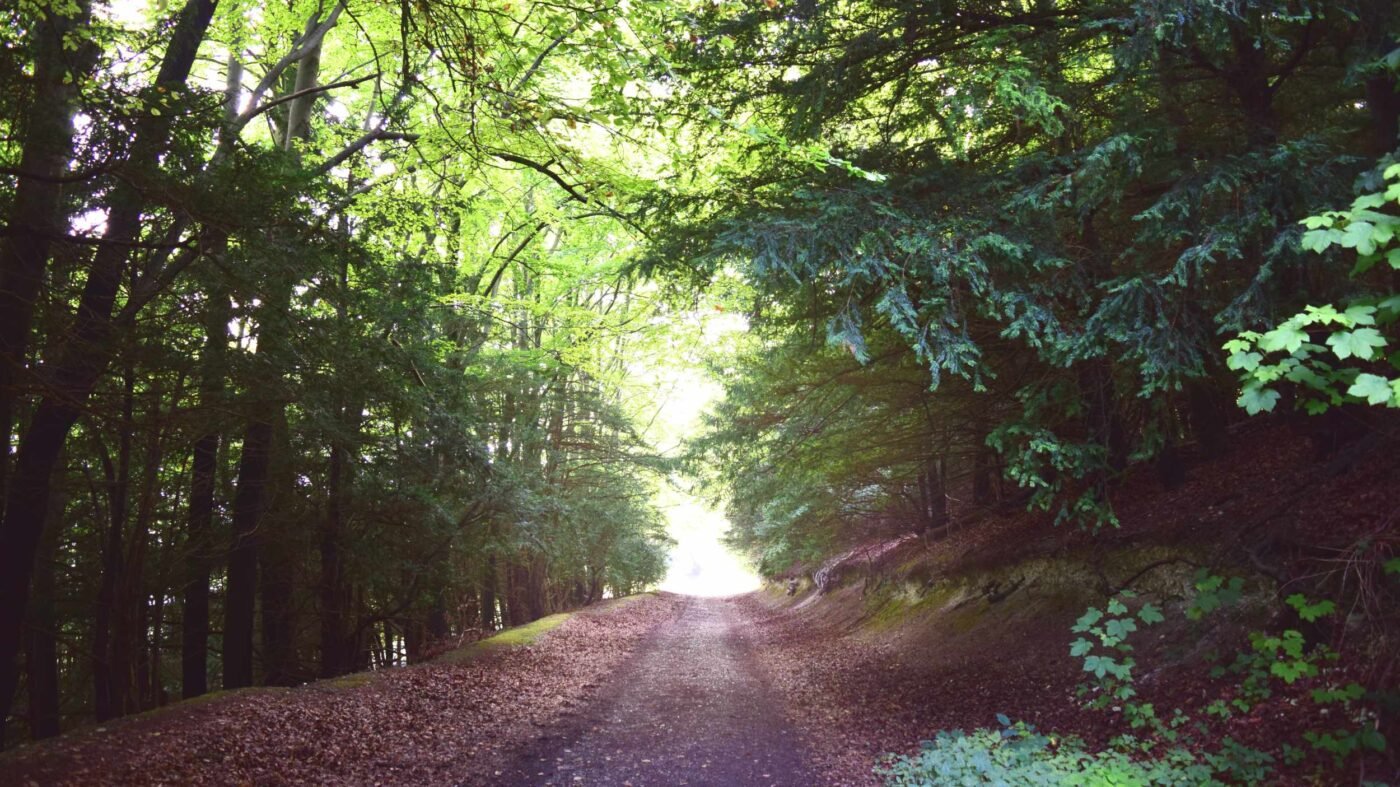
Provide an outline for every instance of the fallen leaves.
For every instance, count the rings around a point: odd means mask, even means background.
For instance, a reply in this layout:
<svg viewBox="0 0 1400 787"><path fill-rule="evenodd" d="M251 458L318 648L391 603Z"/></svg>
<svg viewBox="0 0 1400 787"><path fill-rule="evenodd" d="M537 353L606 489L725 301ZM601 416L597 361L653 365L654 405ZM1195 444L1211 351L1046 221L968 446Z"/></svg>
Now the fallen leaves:
<svg viewBox="0 0 1400 787"><path fill-rule="evenodd" d="M126 720L9 753L3 763L8 778L47 785L281 784L477 784L509 754L535 738L539 727L552 724L593 690L655 625L674 616L673 602L663 597L646 598L581 612L530 646L489 652L462 664L433 663L382 672L360 685L333 687L322 683L295 690L262 689L239 692L211 701L172 707L149 716Z"/></svg>

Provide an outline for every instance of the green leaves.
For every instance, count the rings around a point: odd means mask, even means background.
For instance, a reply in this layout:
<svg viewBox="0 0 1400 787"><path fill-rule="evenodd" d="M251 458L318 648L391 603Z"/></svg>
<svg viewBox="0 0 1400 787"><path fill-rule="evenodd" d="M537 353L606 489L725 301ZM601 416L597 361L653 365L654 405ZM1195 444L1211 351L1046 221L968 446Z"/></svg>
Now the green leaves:
<svg viewBox="0 0 1400 787"><path fill-rule="evenodd" d="M1139 612L1139 617L1142 622L1149 625L1162 622L1166 619L1159 610L1153 605L1148 603L1143 605Z"/></svg>
<svg viewBox="0 0 1400 787"><path fill-rule="evenodd" d="M1266 388L1255 383L1246 387L1238 398L1237 403L1251 415L1256 415L1262 412L1272 412L1280 397L1279 392Z"/></svg>
<svg viewBox="0 0 1400 787"><path fill-rule="evenodd" d="M1372 405L1382 405L1389 404L1393 406L1400 405L1400 379L1393 381L1378 375L1367 373L1362 373L1357 376L1355 381L1347 390L1348 395L1361 399Z"/></svg>
<svg viewBox="0 0 1400 787"><path fill-rule="evenodd" d="M1332 304L1312 305L1265 333L1245 332L1224 344L1227 367L1237 372L1243 388L1237 403L1251 415L1272 411L1280 398L1277 392L1265 387L1282 379L1302 387L1296 404L1310 414L1318 414L1349 400L1376 406L1400 406L1400 383L1380 374L1378 369L1353 366L1337 367L1319 354L1323 347L1312 343L1309 330L1329 329L1324 341L1335 361L1384 362L1383 349L1392 345L1391 335L1400 317L1400 296L1391 295L1355 298L1340 309ZM1334 246L1357 251L1358 259L1352 277L1364 274L1383 258L1393 268L1400 267L1400 247L1386 249L1395 241L1400 225L1400 216L1381 211L1400 205L1400 169L1390 165L1384 175L1391 183L1384 192L1358 196L1349 211L1331 211L1304 219L1303 249L1321 254ZM1289 356L1281 359L1270 359L1275 352Z"/></svg>
<svg viewBox="0 0 1400 787"><path fill-rule="evenodd" d="M1187 608L1187 617L1193 620L1199 620L1208 614L1222 607L1234 604L1242 597L1244 580L1238 577L1227 578L1210 573L1207 569L1201 569L1196 572L1193 584L1196 590L1196 595Z"/></svg>
<svg viewBox="0 0 1400 787"><path fill-rule="evenodd" d="M1335 612L1335 604L1331 601L1325 599L1314 603L1310 602L1303 594L1296 593L1286 598L1286 603L1295 609L1302 619L1309 622L1313 622L1323 617L1329 616Z"/></svg>
<svg viewBox="0 0 1400 787"><path fill-rule="evenodd" d="M1093 625L1103 618L1103 612L1096 608L1091 607L1077 620L1072 630L1076 632L1086 632L1090 630Z"/></svg>
<svg viewBox="0 0 1400 787"><path fill-rule="evenodd" d="M1259 348L1266 352L1280 352L1295 353L1308 338L1307 333L1301 328L1300 321L1290 321L1263 334L1258 343Z"/></svg>
<svg viewBox="0 0 1400 787"><path fill-rule="evenodd" d="M1353 331L1341 331L1331 334L1327 340L1327 344L1332 348L1335 355L1342 360L1354 357L1364 360L1369 360L1374 357L1376 348L1387 346L1387 340L1383 337L1374 328L1360 328Z"/></svg>

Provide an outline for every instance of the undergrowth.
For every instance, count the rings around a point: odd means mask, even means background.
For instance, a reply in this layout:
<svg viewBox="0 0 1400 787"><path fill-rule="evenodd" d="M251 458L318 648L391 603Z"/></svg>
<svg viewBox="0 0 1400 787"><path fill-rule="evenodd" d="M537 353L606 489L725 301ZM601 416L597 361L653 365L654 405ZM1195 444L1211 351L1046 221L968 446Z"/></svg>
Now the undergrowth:
<svg viewBox="0 0 1400 787"><path fill-rule="evenodd" d="M1091 607L1074 623L1070 655L1080 660L1088 678L1079 691L1088 708L1111 712L1127 726L1102 750L1091 749L1078 737L1041 733L1032 726L998 714L999 728L943 731L922 743L921 752L910 756L887 755L875 771L892 787L959 785L1024 785L1147 786L1265 784L1277 782L1284 767L1330 782L1367 752L1383 752L1387 743L1378 728L1375 706L1394 699L1393 692L1369 691L1357 683L1334 679L1331 666L1340 656L1326 644L1311 642L1298 628L1250 632L1248 647L1214 665L1211 678L1233 677L1233 687L1224 697L1193 713L1177 708L1165 713L1140 697L1136 685L1133 637L1143 628L1166 620L1162 610L1127 590L1114 595L1103 608ZM1279 692L1281 686L1311 689L1300 698L1334 720L1332 728L1306 728L1298 740L1280 741L1267 752L1219 734L1231 720L1249 713ZM1196 597L1182 611L1195 621L1242 598L1242 579L1220 577L1202 569L1195 578ZM1285 600L1301 623L1312 624L1336 614L1334 602L1293 594ZM1356 783L1377 787L1384 783L1357 777Z"/></svg>

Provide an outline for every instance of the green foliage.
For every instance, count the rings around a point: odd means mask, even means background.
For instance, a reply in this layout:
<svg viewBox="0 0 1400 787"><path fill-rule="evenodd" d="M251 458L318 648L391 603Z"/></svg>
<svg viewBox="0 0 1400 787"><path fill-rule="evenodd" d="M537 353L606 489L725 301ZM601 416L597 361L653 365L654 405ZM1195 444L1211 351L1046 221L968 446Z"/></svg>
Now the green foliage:
<svg viewBox="0 0 1400 787"><path fill-rule="evenodd" d="M1396 346L1396 327L1400 320L1400 295L1372 287L1338 305L1309 306L1265 333L1246 331L1224 344L1229 368L1238 372L1243 390L1237 402L1251 415L1272 411L1282 395L1274 386L1286 381L1297 394L1297 405L1313 415L1344 404L1358 402L1373 406L1400 407L1400 377L1391 377L1400 366L1400 354L1387 355L1386 348ZM1359 281L1384 261L1386 270L1400 270L1400 247L1395 244L1400 215L1380 211L1400 206L1400 163L1385 167L1386 190L1357 197L1348 211L1329 211L1303 220L1302 248L1323 255L1333 247L1354 251L1357 256L1351 275Z"/></svg>
<svg viewBox="0 0 1400 787"><path fill-rule="evenodd" d="M1209 730L1178 709L1169 720L1159 719L1152 705L1134 699L1130 638L1144 626L1164 622L1165 616L1151 603L1138 603L1134 594L1126 591L1111 598L1104 608L1089 607L1071 629L1080 635L1070 646L1071 657L1080 658L1095 682L1090 708L1121 710L1133 733L1116 738L1112 747L1099 752L1088 748L1079 739L1038 733L1034 727L997 715L1002 729L940 732L913 757L890 756L875 770L888 785L1042 784L1047 785L1174 785L1262 784L1277 778L1277 762L1271 754L1245 746L1230 738L1206 738L1195 735L1191 729ZM1251 635L1252 650L1239 655L1260 680L1280 679L1287 683L1318 675L1317 663L1326 651L1309 650L1298 632L1290 630L1276 637L1257 632ZM1337 764L1364 748L1381 752L1385 742L1369 719L1349 730L1305 732L1304 739L1314 748L1334 755ZM1197 598L1188 608L1193 619L1239 599L1243 584L1202 570L1196 577ZM1366 693L1357 683L1313 689L1314 702L1335 705L1344 713L1354 713L1352 705ZM1298 593L1287 601L1305 620L1314 621L1335 612L1329 601L1312 602ZM1280 748L1286 765L1296 766L1305 756L1301 748L1285 742ZM1206 708L1205 714L1227 720L1234 712L1220 699Z"/></svg>
<svg viewBox="0 0 1400 787"><path fill-rule="evenodd" d="M1088 708L1120 710L1133 735L1146 734L1146 739L1123 736L1118 743L1145 752L1157 751L1159 742L1168 745L1168 758L1190 762L1205 768L1207 776L1226 775L1250 784L1270 779L1275 770L1273 756L1225 739L1218 747L1191 733L1192 719L1177 708L1169 720L1162 720L1152 703L1139 702L1134 684L1131 636L1138 631L1137 621L1148 624L1164 622L1165 618L1152 604L1142 604L1134 616L1128 605L1135 597L1127 590L1110 600L1103 610L1092 606L1076 622L1071 631L1092 636L1078 638L1070 645L1070 656L1083 659L1083 670L1092 677L1092 684L1080 688L1081 695L1092 694ZM1226 721L1274 695L1274 680L1289 686L1301 680L1321 679L1325 665L1337 659L1336 653L1323 645L1309 645L1300 631L1287 629L1277 634L1254 631L1249 634L1250 649L1237 653L1229 667L1215 667L1212 677L1234 674L1239 680L1229 700L1219 698L1202 709L1206 716ZM1358 720L1353 728L1334 731L1307 730L1302 736L1313 748L1330 753L1339 767L1345 758L1364 748L1380 751L1385 745L1372 720L1358 713L1357 703L1366 695L1363 687L1353 682L1341 685L1325 683L1312 689L1309 695L1315 704L1336 706L1340 712ZM1186 606L1186 616L1193 621L1240 600L1244 583L1238 578L1226 578L1201 568L1195 576L1196 597ZM1304 621L1312 623L1335 613L1335 604L1329 600L1312 601L1302 594L1292 594L1285 601Z"/></svg>
<svg viewBox="0 0 1400 787"><path fill-rule="evenodd" d="M1243 593L1244 579L1237 577L1226 578L1212 573L1207 569L1198 569L1192 582L1196 593L1186 609L1186 616L1192 620L1200 620L1206 615L1224 606L1233 605L1241 599Z"/></svg>
<svg viewBox="0 0 1400 787"><path fill-rule="evenodd" d="M1034 727L1021 722L1001 729L939 732L933 741L924 741L920 753L906 757L892 757L875 771L889 787L948 787L967 785L1026 785L1104 787L1111 785L1133 785L1137 787L1176 785L1192 787L1212 783L1211 770L1182 750L1173 750L1154 760L1141 761L1115 751L1094 752L1074 738L1054 738L1037 732Z"/></svg>
<svg viewBox="0 0 1400 787"><path fill-rule="evenodd" d="M1175 740L1177 734L1159 720L1151 704L1134 702L1137 693L1132 672L1136 662L1132 655L1134 648L1128 640L1139 629L1137 624L1152 625L1163 622L1165 618L1157 607L1147 602L1139 604L1135 613L1128 605L1135 602L1136 594L1126 590L1114 596L1103 610L1092 606L1076 622L1071 631L1083 635L1071 643L1070 656L1082 659L1082 669L1096 680L1094 686L1081 686L1080 694L1095 693L1088 706L1097 709L1120 706L1131 729L1149 728L1169 740Z"/></svg>
<svg viewBox="0 0 1400 787"><path fill-rule="evenodd" d="M709 118L690 138L715 143L675 147L674 181L644 201L655 230L645 269L738 273L756 290L745 311L828 345L835 355L878 367L894 339L924 368L935 420L963 410L968 391L990 402L978 445L990 437L998 465L1034 508L1055 511L1057 521L1095 528L1115 523L1112 488L1129 464L1223 427L1211 420L1217 398L1262 414L1287 404L1278 386L1288 367L1235 389L1220 366L1219 334L1246 331L1332 297L1347 282L1344 271L1318 267L1298 220L1346 198L1371 153L1362 84L1324 73L1326 56L1353 74L1386 72L1374 48L1335 45L1323 30L1380 29L1394 22L1390 11L1351 15L1285 4L1084 3L990 15L974 25L934 4L846 2L767 9L754 4L699 4L660 28L675 90L668 105L689 117ZM1315 342L1333 363L1379 363L1391 340L1378 302L1373 324L1334 325L1334 344L1295 323L1271 333L1263 350L1250 338L1228 361L1229 369L1249 374ZM1366 251L1392 230L1383 208L1362 202L1356 228L1332 216L1338 243ZM1343 397L1379 400L1381 380L1351 374L1336 382ZM885 179L875 182L809 161L829 152ZM836 419L882 407L862 391ZM969 477L975 451L959 450L950 476ZM822 548L795 530L781 540L775 524L772 541ZM766 131L739 137L730 117ZM802 450L792 435L772 455ZM774 143L812 156L771 155Z"/></svg>

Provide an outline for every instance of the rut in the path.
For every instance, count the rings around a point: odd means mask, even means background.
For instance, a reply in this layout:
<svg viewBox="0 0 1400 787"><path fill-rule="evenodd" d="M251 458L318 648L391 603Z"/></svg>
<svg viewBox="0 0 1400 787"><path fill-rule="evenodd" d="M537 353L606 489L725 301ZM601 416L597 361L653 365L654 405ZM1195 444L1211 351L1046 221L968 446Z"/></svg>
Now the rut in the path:
<svg viewBox="0 0 1400 787"><path fill-rule="evenodd" d="M498 785L608 785L636 787L670 785L809 785L814 782L804 765L799 742L776 699L757 672L738 629L739 613L729 600L687 598L682 614L653 633L647 642L606 681L594 702L568 723L551 730L498 775Z"/></svg>

